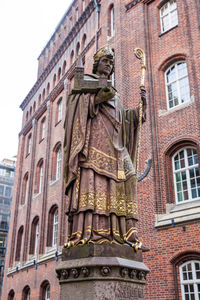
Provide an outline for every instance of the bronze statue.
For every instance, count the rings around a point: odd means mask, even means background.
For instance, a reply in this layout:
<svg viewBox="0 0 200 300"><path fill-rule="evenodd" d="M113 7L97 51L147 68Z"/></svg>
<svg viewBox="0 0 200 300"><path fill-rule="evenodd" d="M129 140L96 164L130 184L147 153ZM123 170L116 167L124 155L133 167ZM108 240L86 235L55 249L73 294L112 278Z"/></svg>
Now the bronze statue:
<svg viewBox="0 0 200 300"><path fill-rule="evenodd" d="M137 141L139 118L139 108L128 110L124 109L120 101L119 96L115 88L111 86L109 79L114 70L114 56L112 50L107 46L97 51L94 57L93 74L87 75L83 77L93 82L89 88L83 86L78 89L73 89L68 96L65 125L65 177L67 201L67 212L69 224L68 233L68 240L64 247L68 248L75 245L89 243L100 244L104 242L122 244L126 243L131 246L136 250L142 247L142 243L138 241L137 232L135 225L138 219L137 202L137 185L136 162ZM146 106L146 93L143 88L141 91L141 99L143 107L142 121L145 122ZM95 85L96 81L100 87L91 88Z"/></svg>

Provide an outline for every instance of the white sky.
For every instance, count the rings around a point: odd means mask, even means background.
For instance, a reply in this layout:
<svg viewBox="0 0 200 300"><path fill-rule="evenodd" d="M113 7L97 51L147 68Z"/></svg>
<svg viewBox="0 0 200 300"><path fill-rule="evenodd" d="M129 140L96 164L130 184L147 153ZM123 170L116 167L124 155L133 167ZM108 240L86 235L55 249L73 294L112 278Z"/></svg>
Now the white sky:
<svg viewBox="0 0 200 300"><path fill-rule="evenodd" d="M0 102L0 161L4 158L11 158L17 154L18 142L18 134L21 130L22 112L19 106L22 102L36 81L37 77L37 69L38 63L37 59L42 50L50 38L58 24L72 2L72 0L17 0L0 0L0 41L1 45L0 50L0 93L1 97Z"/></svg>

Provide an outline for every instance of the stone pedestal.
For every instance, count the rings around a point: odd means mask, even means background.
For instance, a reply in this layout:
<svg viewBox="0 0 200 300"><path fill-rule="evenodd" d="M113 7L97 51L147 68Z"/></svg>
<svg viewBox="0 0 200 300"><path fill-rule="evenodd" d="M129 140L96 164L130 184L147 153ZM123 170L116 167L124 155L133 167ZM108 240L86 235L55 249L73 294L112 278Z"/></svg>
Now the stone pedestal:
<svg viewBox="0 0 200 300"><path fill-rule="evenodd" d="M131 247L124 245L106 244L98 245L88 244L90 245L78 246L68 249L63 249L62 256L62 261L59 265L56 270L61 288L60 300L120 300L129 299L140 300L145 299L144 294L144 288L146 280L146 275L149 271L142 261L142 254L141 250L136 253Z"/></svg>

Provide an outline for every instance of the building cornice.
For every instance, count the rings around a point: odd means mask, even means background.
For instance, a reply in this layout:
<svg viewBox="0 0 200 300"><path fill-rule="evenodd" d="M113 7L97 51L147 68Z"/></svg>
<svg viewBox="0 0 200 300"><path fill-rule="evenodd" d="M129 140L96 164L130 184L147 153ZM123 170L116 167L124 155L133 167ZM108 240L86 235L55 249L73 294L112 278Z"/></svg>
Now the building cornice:
<svg viewBox="0 0 200 300"><path fill-rule="evenodd" d="M76 60L70 68L51 92L42 104L38 109L33 115L31 119L28 121L20 132L19 135L19 137L26 134L34 119L39 119L39 118L45 109L48 102L49 101L54 101L55 98L61 93L64 88L64 82L66 78L72 77L72 75L74 71L76 64ZM87 52L92 46L95 42L95 35L90 42L88 44L81 54L82 57L84 58L84 57ZM98 36L99 37L101 33L101 28L100 28L97 34Z"/></svg>
<svg viewBox="0 0 200 300"><path fill-rule="evenodd" d="M69 33L61 45L58 49L46 68L45 69L32 88L20 106L21 109L24 110L26 106L47 77L51 71L57 63L65 51L69 46L72 42L91 15L95 8L95 1L92 0L87 7Z"/></svg>

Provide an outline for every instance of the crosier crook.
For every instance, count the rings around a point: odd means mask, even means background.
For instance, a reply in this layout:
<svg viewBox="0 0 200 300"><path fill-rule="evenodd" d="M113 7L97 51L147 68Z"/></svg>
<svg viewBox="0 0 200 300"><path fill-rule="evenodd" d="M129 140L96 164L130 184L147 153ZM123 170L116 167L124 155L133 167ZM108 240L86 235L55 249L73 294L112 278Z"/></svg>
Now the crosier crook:
<svg viewBox="0 0 200 300"><path fill-rule="evenodd" d="M145 80L145 73L146 69L145 60L145 55L144 51L140 48L135 48L134 51L135 56L141 61L141 68L142 72L141 77L140 90L144 90L145 88L144 82ZM143 104L142 99L140 99L139 108L139 122L138 139L136 155L136 174L138 173L139 159L139 151L140 147L141 133L142 115L143 111Z"/></svg>

